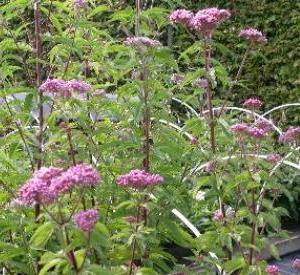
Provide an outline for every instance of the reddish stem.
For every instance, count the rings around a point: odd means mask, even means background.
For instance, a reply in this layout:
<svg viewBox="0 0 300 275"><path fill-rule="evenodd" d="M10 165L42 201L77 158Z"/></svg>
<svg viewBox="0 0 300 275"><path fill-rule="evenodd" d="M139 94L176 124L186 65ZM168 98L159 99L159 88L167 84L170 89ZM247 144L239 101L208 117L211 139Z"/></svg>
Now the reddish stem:
<svg viewBox="0 0 300 275"><path fill-rule="evenodd" d="M36 62L36 85L37 91L41 85L42 77L41 75L42 71L42 67L41 63L42 55L42 40L41 29L40 6L40 1L36 0L34 3L34 11L35 33L35 40ZM44 124L43 105L43 93L38 91L39 97L39 129L37 137L38 141L38 150L37 169L40 169L42 167L43 159L43 128ZM37 223L40 212L40 205L36 203L35 210L35 219Z"/></svg>

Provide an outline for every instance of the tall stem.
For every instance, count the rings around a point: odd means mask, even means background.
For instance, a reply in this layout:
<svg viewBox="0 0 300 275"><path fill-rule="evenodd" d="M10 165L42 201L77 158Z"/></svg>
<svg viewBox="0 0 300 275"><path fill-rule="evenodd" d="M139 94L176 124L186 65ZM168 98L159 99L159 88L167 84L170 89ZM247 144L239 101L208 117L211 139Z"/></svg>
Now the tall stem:
<svg viewBox="0 0 300 275"><path fill-rule="evenodd" d="M68 252L67 253L68 257L73 268L75 272L75 274L79 274L79 270L75 255L73 250L72 250ZM67 248L70 244L70 241L67 230L64 225L63 228L65 235Z"/></svg>
<svg viewBox="0 0 300 275"><path fill-rule="evenodd" d="M210 78L211 64L211 49L209 45L208 46L207 41L206 39L204 43L205 63L205 67L207 83L207 90L206 88L207 94L207 102L209 113L209 118L210 138L210 142L212 154L215 155L216 151L215 133L214 116L212 101L211 76Z"/></svg>
<svg viewBox="0 0 300 275"><path fill-rule="evenodd" d="M132 275L133 273L133 269L135 254L136 253L137 241L136 237L135 235L133 240L132 247L132 252L130 266L129 275ZM136 217L136 223L135 227L134 234L137 234L140 220L140 212L141 208L139 203L138 202Z"/></svg>
<svg viewBox="0 0 300 275"><path fill-rule="evenodd" d="M36 62L36 85L37 91L41 85L42 77L42 67L41 63L42 55L41 20L40 15L40 0L35 0L34 5L34 11L35 33L35 40ZM43 93L38 91L39 97L39 128L37 137L38 141L38 150L37 169L41 169L43 162L43 135L44 119L43 112ZM40 205L36 203L35 210L35 218L37 223L40 212Z"/></svg>
<svg viewBox="0 0 300 275"><path fill-rule="evenodd" d="M136 0L136 14L135 31L135 36L140 36L140 31L141 17L142 5L141 1L143 0Z"/></svg>
<svg viewBox="0 0 300 275"><path fill-rule="evenodd" d="M256 222L254 219L252 223L251 233L251 237L250 242L251 246L249 250L249 264L251 265L253 264L254 256L254 248L256 232ZM257 218L256 217L256 206L255 191L253 188L252 193L252 206L251 204L252 209L253 219Z"/></svg>

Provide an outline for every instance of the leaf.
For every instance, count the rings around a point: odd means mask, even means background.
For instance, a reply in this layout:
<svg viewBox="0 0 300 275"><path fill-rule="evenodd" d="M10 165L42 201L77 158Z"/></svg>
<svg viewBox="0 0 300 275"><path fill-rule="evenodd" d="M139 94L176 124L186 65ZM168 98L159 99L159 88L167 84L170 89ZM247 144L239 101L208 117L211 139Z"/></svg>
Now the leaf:
<svg viewBox="0 0 300 275"><path fill-rule="evenodd" d="M38 248L43 248L46 244L54 232L55 226L53 223L49 222L48 222L38 227L38 228L33 235L30 241L30 243L33 247Z"/></svg>
<svg viewBox="0 0 300 275"><path fill-rule="evenodd" d="M236 271L240 269L244 268L245 264L246 265L245 261L243 257L236 257L231 260L226 262L223 266L224 269L230 274L231 274Z"/></svg>
<svg viewBox="0 0 300 275"><path fill-rule="evenodd" d="M58 265L58 264L62 264L62 263L66 262L66 260L61 258L58 258L54 259L50 261L45 265L43 267L40 271L39 274L40 275L48 274L48 271L52 268Z"/></svg>
<svg viewBox="0 0 300 275"><path fill-rule="evenodd" d="M96 15L102 14L102 13L110 10L108 6L104 5L100 5L98 6L94 9L93 10L88 16L88 18L90 18Z"/></svg>

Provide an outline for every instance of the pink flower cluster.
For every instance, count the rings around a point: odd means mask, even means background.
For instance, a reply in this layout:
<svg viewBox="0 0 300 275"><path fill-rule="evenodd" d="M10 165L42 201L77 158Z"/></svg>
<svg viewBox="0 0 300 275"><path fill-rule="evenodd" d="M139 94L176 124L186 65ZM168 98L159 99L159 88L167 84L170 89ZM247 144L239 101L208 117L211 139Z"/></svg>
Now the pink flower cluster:
<svg viewBox="0 0 300 275"><path fill-rule="evenodd" d="M59 79L47 79L39 88L41 92L50 93L48 94L63 96L68 97L72 96L72 92L77 92L79 93L91 91L92 89L91 85L85 82L76 80L75 79L68 81L63 80Z"/></svg>
<svg viewBox="0 0 300 275"><path fill-rule="evenodd" d="M279 275L279 269L277 265L268 265L265 270L268 275Z"/></svg>
<svg viewBox="0 0 300 275"><path fill-rule="evenodd" d="M248 127L247 132L248 136L249 136L256 139L262 139L268 136L267 132L263 129L255 127Z"/></svg>
<svg viewBox="0 0 300 275"><path fill-rule="evenodd" d="M250 98L246 100L243 104L244 107L254 110L255 109L259 109L263 104L259 99L255 98Z"/></svg>
<svg viewBox="0 0 300 275"><path fill-rule="evenodd" d="M268 154L266 160L267 158L267 161L273 164L277 164L280 160L281 162L282 157L278 154L274 154L275 153L271 154Z"/></svg>
<svg viewBox="0 0 300 275"><path fill-rule="evenodd" d="M189 26L189 25L191 21L194 16L193 12L183 9L180 9L173 11L169 17L169 20L173 23L177 23Z"/></svg>
<svg viewBox="0 0 300 275"><path fill-rule="evenodd" d="M236 124L232 126L230 127L232 128L230 128L232 132L238 135L241 135L246 134L249 126L247 124L243 123L239 123L237 124Z"/></svg>
<svg viewBox="0 0 300 275"><path fill-rule="evenodd" d="M162 45L159 41L151 39L147 37L127 37L124 43L126 46L130 46L139 50L144 50L148 48L156 48L162 46Z"/></svg>
<svg viewBox="0 0 300 275"><path fill-rule="evenodd" d="M191 27L200 33L205 37L211 35L211 34L216 27L223 21L231 16L230 12L228 10L215 8L206 8L208 9L204 9L197 12L190 22Z"/></svg>
<svg viewBox="0 0 300 275"><path fill-rule="evenodd" d="M53 202L56 198L56 194L51 191L50 188L52 181L57 178L63 173L63 169L52 167L43 167L34 173L32 178L25 184L21 187L18 193L18 200L24 205L31 205L35 203L42 203L47 204Z"/></svg>
<svg viewBox="0 0 300 275"><path fill-rule="evenodd" d="M263 130L267 132L268 132L272 131L273 127L273 123L269 120L265 119L261 119L261 118L257 120L256 120L254 124L254 126Z"/></svg>
<svg viewBox="0 0 300 275"><path fill-rule="evenodd" d="M122 175L117 178L117 184L121 186L126 186L136 188L142 188L151 187L162 183L163 181L163 177L157 174L152 174L148 173L143 170L133 170L128 173L129 174Z"/></svg>
<svg viewBox="0 0 300 275"><path fill-rule="evenodd" d="M223 21L231 16L230 12L228 10L215 8L206 8L208 9L199 10L195 15L190 11L182 9L176 10L172 12L169 18L172 23L177 23L182 24L198 32L203 36L206 37L210 36L216 27Z"/></svg>
<svg viewBox="0 0 300 275"><path fill-rule="evenodd" d="M86 7L88 4L87 0L73 0L73 5L75 9L82 9L86 8Z"/></svg>
<svg viewBox="0 0 300 275"><path fill-rule="evenodd" d="M91 209L84 211L80 211L80 212L74 215L74 222L77 228L83 231L88 233L92 231L99 218L99 214L97 210L93 209Z"/></svg>
<svg viewBox="0 0 300 275"><path fill-rule="evenodd" d="M89 165L85 164L79 164L72 167L65 171L61 168L49 167L42 167L41 169L34 173L33 177L25 184L21 187L18 193L18 200L24 205L31 205L35 203L39 203L48 204L54 202L59 196L59 195L70 191L73 187L77 186L86 187L90 186L94 186L98 184L100 180L100 176L96 169Z"/></svg>
<svg viewBox="0 0 300 275"><path fill-rule="evenodd" d="M286 144L296 142L300 137L300 127L290 127L287 131L282 133L279 138L279 141Z"/></svg>
<svg viewBox="0 0 300 275"><path fill-rule="evenodd" d="M264 129L253 126L248 126L248 125L243 123L239 123L232 126L231 127L231 131L235 134L241 136L243 135L254 138L255 139L262 139L268 136L268 132Z"/></svg>
<svg viewBox="0 0 300 275"><path fill-rule="evenodd" d="M215 211L213 215L213 218L211 218L215 221L219 221L223 220L224 217L222 212L219 208L219 210Z"/></svg>
<svg viewBox="0 0 300 275"><path fill-rule="evenodd" d="M295 269L300 270L300 259L295 259L292 264L292 267Z"/></svg>
<svg viewBox="0 0 300 275"><path fill-rule="evenodd" d="M259 44L267 42L267 40L265 36L261 32L254 28L246 28L248 29L244 29L240 32L239 36L242 37L249 42L253 43L254 44Z"/></svg>

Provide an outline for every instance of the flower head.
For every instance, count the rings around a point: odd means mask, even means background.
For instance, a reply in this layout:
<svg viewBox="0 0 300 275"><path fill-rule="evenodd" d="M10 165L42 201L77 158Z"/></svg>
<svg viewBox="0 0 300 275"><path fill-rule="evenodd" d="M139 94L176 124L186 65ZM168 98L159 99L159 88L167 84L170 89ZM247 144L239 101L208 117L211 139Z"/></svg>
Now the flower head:
<svg viewBox="0 0 300 275"><path fill-rule="evenodd" d="M243 123L240 123L236 124L230 127L230 130L235 134L239 135L246 134L249 127L247 124Z"/></svg>
<svg viewBox="0 0 300 275"><path fill-rule="evenodd" d="M148 48L156 48L162 46L160 42L156 40L151 39L147 37L127 37L124 43L126 46L130 46L139 50L144 50Z"/></svg>
<svg viewBox="0 0 300 275"><path fill-rule="evenodd" d="M67 82L63 80L59 79L48 79L40 86L39 90L42 92L48 93L54 95L67 96L71 96L71 93Z"/></svg>
<svg viewBox="0 0 300 275"><path fill-rule="evenodd" d="M217 167L217 162L214 160L212 160L208 162L205 167L205 171L209 173L211 173L215 171Z"/></svg>
<svg viewBox="0 0 300 275"><path fill-rule="evenodd" d="M250 98L246 100L243 104L244 107L254 110L255 109L259 109L263 104L259 99L255 98Z"/></svg>
<svg viewBox="0 0 300 275"><path fill-rule="evenodd" d="M255 139L262 139L268 136L267 132L263 129L262 129L255 127L248 127L247 132L247 134L251 137Z"/></svg>
<svg viewBox="0 0 300 275"><path fill-rule="evenodd" d="M296 141L300 138L300 127L290 127L287 131L282 133L279 138L279 141L286 144L295 142Z"/></svg>
<svg viewBox="0 0 300 275"><path fill-rule="evenodd" d="M300 259L295 259L292 264L292 267L295 269L300 270Z"/></svg>
<svg viewBox="0 0 300 275"><path fill-rule="evenodd" d="M73 176L69 173L65 172L58 177L52 180L49 188L54 195L55 193L57 197L61 194L69 192L73 187L75 184Z"/></svg>
<svg viewBox="0 0 300 275"><path fill-rule="evenodd" d="M67 175L73 180L74 184L76 184L82 186L96 186L99 182L101 178L97 170L90 165L86 164L78 164L76 165L71 167L64 173Z"/></svg>
<svg viewBox="0 0 300 275"><path fill-rule="evenodd" d="M174 11L173 11L169 17L169 19L173 24L177 23L189 26L190 22L194 15L192 12L184 9L179 9Z"/></svg>
<svg viewBox="0 0 300 275"><path fill-rule="evenodd" d="M255 44L259 44L267 42L267 40L265 36L261 32L254 28L248 28L241 30L239 36L243 38L247 41Z"/></svg>
<svg viewBox="0 0 300 275"><path fill-rule="evenodd" d="M213 215L213 218L211 218L215 221L219 221L223 220L224 217L222 212L219 208L219 210L215 211Z"/></svg>
<svg viewBox="0 0 300 275"><path fill-rule="evenodd" d="M73 7L76 9L82 9L86 8L87 4L88 6L88 1L86 0L73 0Z"/></svg>
<svg viewBox="0 0 300 275"><path fill-rule="evenodd" d="M93 209L91 209L84 211L80 211L80 212L74 215L74 222L77 228L85 232L89 232L88 233L92 231L99 218L99 214L97 210Z"/></svg>
<svg viewBox="0 0 300 275"><path fill-rule="evenodd" d="M279 269L277 265L268 265L265 270L268 275L279 275Z"/></svg>
<svg viewBox="0 0 300 275"><path fill-rule="evenodd" d="M273 164L277 164L280 160L281 162L282 157L278 154L274 154L274 153L272 154L268 154L266 160L271 163Z"/></svg>
<svg viewBox="0 0 300 275"><path fill-rule="evenodd" d="M80 92L78 93L85 92L93 90L92 89L91 85L83 81L79 81L79 80L74 79L69 81L67 82L69 83L67 83L70 89L73 91Z"/></svg>
<svg viewBox="0 0 300 275"><path fill-rule="evenodd" d="M273 124L270 120L259 118L261 119L256 120L254 124L255 127L262 129L267 132L270 132L273 128Z"/></svg>
<svg viewBox="0 0 300 275"><path fill-rule="evenodd" d="M53 180L60 176L63 171L63 169L52 167L43 167L34 173L31 179L20 188L18 194L18 201L25 205L31 205L35 203L41 203L45 204L52 203L57 197L57 193L53 192L50 187Z"/></svg>
<svg viewBox="0 0 300 275"><path fill-rule="evenodd" d="M191 19L190 23L191 27L201 34L205 37L206 37L210 36L216 27L223 21L231 16L230 12L228 10L215 8L209 8L198 11L195 16Z"/></svg>
<svg viewBox="0 0 300 275"><path fill-rule="evenodd" d="M117 184L121 186L127 186L135 188L142 188L154 186L159 184L163 182L163 177L157 174L152 174L148 173L143 170L133 170L128 173L129 174L122 175L117 178Z"/></svg>
<svg viewBox="0 0 300 275"><path fill-rule="evenodd" d="M193 135L190 139L190 143L194 145L195 145L199 144L199 140L195 137Z"/></svg>

